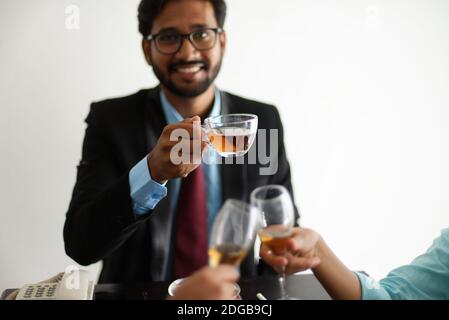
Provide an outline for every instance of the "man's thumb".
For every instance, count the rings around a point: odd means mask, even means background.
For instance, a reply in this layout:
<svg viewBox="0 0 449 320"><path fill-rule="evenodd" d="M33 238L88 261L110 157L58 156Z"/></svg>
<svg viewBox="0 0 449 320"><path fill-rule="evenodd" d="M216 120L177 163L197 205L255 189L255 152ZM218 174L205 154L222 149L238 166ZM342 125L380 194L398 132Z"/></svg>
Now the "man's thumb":
<svg viewBox="0 0 449 320"><path fill-rule="evenodd" d="M201 120L202 119L198 116L194 116L194 117L184 119L183 122L186 123L200 122Z"/></svg>

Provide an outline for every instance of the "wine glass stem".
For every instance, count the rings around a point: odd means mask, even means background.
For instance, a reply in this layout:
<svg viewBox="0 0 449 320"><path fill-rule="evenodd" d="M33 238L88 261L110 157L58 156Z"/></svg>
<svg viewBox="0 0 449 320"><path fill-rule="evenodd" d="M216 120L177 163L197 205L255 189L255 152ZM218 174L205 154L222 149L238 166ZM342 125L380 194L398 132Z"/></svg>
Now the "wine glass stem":
<svg viewBox="0 0 449 320"><path fill-rule="evenodd" d="M281 298L282 300L286 300L288 297L287 291L286 288L286 282L285 265L282 269L282 272L280 273L279 280L281 292Z"/></svg>

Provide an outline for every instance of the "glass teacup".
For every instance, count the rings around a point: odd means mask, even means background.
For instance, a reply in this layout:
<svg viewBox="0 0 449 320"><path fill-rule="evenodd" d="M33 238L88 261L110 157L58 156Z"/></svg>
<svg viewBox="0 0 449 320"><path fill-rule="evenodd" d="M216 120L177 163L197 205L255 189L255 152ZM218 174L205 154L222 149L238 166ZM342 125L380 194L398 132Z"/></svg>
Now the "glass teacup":
<svg viewBox="0 0 449 320"><path fill-rule="evenodd" d="M258 125L258 116L251 114L229 114L206 118L202 127L205 134L205 139L212 148L223 157L242 156L248 152L254 141L257 133Z"/></svg>

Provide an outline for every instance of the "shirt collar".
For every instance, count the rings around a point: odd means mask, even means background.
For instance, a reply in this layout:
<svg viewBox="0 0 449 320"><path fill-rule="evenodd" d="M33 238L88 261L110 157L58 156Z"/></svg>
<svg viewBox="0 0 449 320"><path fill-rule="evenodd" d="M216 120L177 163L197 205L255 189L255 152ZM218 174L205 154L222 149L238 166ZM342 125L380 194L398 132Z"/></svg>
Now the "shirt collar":
<svg viewBox="0 0 449 320"><path fill-rule="evenodd" d="M180 122L184 120L183 118L175 108L168 100L163 92L162 88L160 91L160 98L163 110L167 124L171 124ZM221 111L221 96L219 88L215 88L215 94L214 103L208 117L212 117L220 115Z"/></svg>

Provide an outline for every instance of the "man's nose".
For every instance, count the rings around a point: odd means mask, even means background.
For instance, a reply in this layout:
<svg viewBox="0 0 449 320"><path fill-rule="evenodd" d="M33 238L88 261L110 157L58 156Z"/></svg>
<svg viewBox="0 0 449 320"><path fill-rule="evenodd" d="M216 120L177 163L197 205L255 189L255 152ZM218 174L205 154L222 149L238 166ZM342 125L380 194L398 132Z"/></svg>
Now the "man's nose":
<svg viewBox="0 0 449 320"><path fill-rule="evenodd" d="M196 49L188 38L183 38L180 49L179 50L176 54L176 58L180 59L181 60L188 60L199 56L199 51Z"/></svg>

